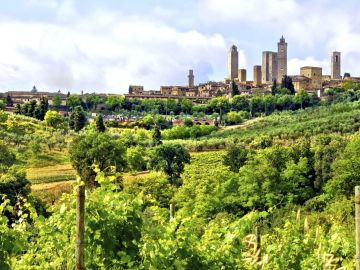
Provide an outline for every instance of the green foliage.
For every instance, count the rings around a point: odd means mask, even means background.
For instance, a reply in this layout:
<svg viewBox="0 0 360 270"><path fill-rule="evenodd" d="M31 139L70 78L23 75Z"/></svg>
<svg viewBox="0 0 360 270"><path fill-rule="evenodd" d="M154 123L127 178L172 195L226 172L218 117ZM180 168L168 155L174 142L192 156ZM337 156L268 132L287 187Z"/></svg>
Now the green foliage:
<svg viewBox="0 0 360 270"><path fill-rule="evenodd" d="M244 165L247 158L247 151L244 145L242 144L234 144L236 143L229 145L226 155L224 157L223 163L225 166L229 166L231 171L235 172L239 172L240 167Z"/></svg>
<svg viewBox="0 0 360 270"><path fill-rule="evenodd" d="M231 95L232 97L236 96L240 94L240 92L236 83L234 82L236 81L232 81L231 86Z"/></svg>
<svg viewBox="0 0 360 270"><path fill-rule="evenodd" d="M6 107L6 106L5 102L1 99L0 100L0 110L4 110Z"/></svg>
<svg viewBox="0 0 360 270"><path fill-rule="evenodd" d="M4 171L7 168L11 166L15 163L16 159L16 158L15 154L8 149L8 147L0 141L0 172Z"/></svg>
<svg viewBox="0 0 360 270"><path fill-rule="evenodd" d="M47 125L56 129L59 128L63 127L63 126L65 122L65 118L58 113L58 112L50 110L48 110L45 115L44 120Z"/></svg>
<svg viewBox="0 0 360 270"><path fill-rule="evenodd" d="M243 122L248 115L248 113L244 111L236 112L232 111L228 113L224 116L224 119L225 123L232 125L239 124Z"/></svg>
<svg viewBox="0 0 360 270"><path fill-rule="evenodd" d="M162 132L162 136L167 140L181 139L196 138L197 138L211 134L212 132L217 130L218 128L214 126L204 125L194 125L190 127L184 126L176 126L170 129L165 130Z"/></svg>
<svg viewBox="0 0 360 270"><path fill-rule="evenodd" d="M96 175L96 171L95 166L102 171L110 172L114 171L119 172L124 171L126 167L125 153L125 149L124 145L118 142L111 136L105 133L89 132L78 136L74 139L70 146L69 152L70 156L70 160L74 168L83 181L89 185L93 185Z"/></svg>
<svg viewBox="0 0 360 270"><path fill-rule="evenodd" d="M174 144L176 145L160 145L154 148L149 154L150 157L149 162L149 167L157 171L162 171L168 175L170 183L177 186L181 186L181 181L180 174L183 172L185 163L190 163L190 156L184 147Z"/></svg>
<svg viewBox="0 0 360 270"><path fill-rule="evenodd" d="M162 135L158 126L155 126L154 130L153 131L152 138L153 140L153 144L156 146L162 144Z"/></svg>
<svg viewBox="0 0 360 270"><path fill-rule="evenodd" d="M60 108L61 104L61 99L59 95L57 95L53 97L52 102L52 107L56 108L56 109Z"/></svg>
<svg viewBox="0 0 360 270"><path fill-rule="evenodd" d="M291 77L290 77L286 75L282 78L281 87L282 88L288 88L286 89L290 90L291 95L294 95L295 94L295 90Z"/></svg>
<svg viewBox="0 0 360 270"><path fill-rule="evenodd" d="M145 156L145 152L143 148L142 147L138 145L127 149L126 152L126 160L128 164L128 168L129 168L131 172L144 171L142 170L146 169L146 162L144 156Z"/></svg>
<svg viewBox="0 0 360 270"><path fill-rule="evenodd" d="M100 114L96 117L95 122L96 126L96 130L99 132L105 132L106 128L104 124L102 115Z"/></svg>
<svg viewBox="0 0 360 270"><path fill-rule="evenodd" d="M332 165L333 178L326 183L325 189L328 194L332 197L339 195L344 195L348 197L352 196L354 191L355 186L360 184L360 135L358 132L350 141L345 148L343 152L336 160Z"/></svg>
<svg viewBox="0 0 360 270"><path fill-rule="evenodd" d="M70 109L71 110L75 110L73 109L79 106L81 106L82 102L81 104L81 99L78 95L74 94L72 94L68 96L66 102L66 107L67 105Z"/></svg>
<svg viewBox="0 0 360 270"><path fill-rule="evenodd" d="M81 106L76 106L73 110L70 116L69 122L70 128L77 132L78 132L85 127L87 119L86 118L85 112L83 110Z"/></svg>

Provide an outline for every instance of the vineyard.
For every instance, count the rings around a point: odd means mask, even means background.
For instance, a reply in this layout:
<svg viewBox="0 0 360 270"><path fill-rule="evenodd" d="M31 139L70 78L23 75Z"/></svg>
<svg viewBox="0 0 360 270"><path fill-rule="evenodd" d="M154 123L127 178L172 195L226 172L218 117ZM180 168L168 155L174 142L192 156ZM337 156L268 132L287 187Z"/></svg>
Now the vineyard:
<svg viewBox="0 0 360 270"><path fill-rule="evenodd" d="M74 180L79 172L93 180L87 187L85 206L85 260L88 269L353 269L355 264L354 212L353 189L360 181L360 140L359 127L360 103L354 102L275 113L234 129L208 127L198 128L174 128L161 131L157 138L150 130L109 128L103 133L94 132L94 124L79 134L44 126L41 121L18 115L1 116L1 178L0 193L8 194L0 199L0 269L71 269L75 268L76 187L82 183ZM166 151L176 157L171 160L183 159L184 163L160 167L165 161L158 158ZM104 162L94 162L96 166L84 166L90 157ZM175 205L175 215L169 220L169 204ZM56 192L45 185L58 182ZM11 192L17 188L21 190L21 195ZM188 160L186 149L192 151ZM115 159L117 166L112 166Z"/></svg>

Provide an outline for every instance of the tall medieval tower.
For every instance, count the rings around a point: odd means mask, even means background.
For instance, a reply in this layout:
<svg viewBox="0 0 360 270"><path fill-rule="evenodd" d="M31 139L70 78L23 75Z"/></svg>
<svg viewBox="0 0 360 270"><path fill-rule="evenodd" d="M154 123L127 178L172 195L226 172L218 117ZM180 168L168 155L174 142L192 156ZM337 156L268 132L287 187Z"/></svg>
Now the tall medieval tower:
<svg viewBox="0 0 360 270"><path fill-rule="evenodd" d="M336 51L332 53L331 58L331 79L341 79L341 53Z"/></svg>
<svg viewBox="0 0 360 270"><path fill-rule="evenodd" d="M285 38L282 36L280 40L280 42L278 42L278 51L277 56L278 60L277 73L277 82L280 83L281 83L282 79L286 74L287 76L287 45L289 45L285 42Z"/></svg>
<svg viewBox="0 0 360 270"><path fill-rule="evenodd" d="M229 52L228 61L228 78L231 80L233 80L237 78L238 76L238 51L236 46L234 45L232 45Z"/></svg>
<svg viewBox="0 0 360 270"><path fill-rule="evenodd" d="M266 51L264 51L262 55L262 83L265 84L271 84L276 78L277 80L278 62L278 57L276 52Z"/></svg>
<svg viewBox="0 0 360 270"><path fill-rule="evenodd" d="M189 88L193 88L194 86L194 77L193 70L191 69L189 70L188 79L188 86Z"/></svg>

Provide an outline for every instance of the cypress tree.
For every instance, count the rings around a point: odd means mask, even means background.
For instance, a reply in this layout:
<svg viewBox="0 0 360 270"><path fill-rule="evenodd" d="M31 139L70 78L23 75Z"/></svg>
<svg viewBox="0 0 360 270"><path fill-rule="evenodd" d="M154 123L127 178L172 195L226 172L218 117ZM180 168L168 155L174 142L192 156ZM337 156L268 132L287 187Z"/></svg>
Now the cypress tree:
<svg viewBox="0 0 360 270"><path fill-rule="evenodd" d="M76 106L73 110L70 116L70 120L69 122L70 128L77 132L79 131L85 126L86 122L86 116L84 111L82 107L80 106Z"/></svg>
<svg viewBox="0 0 360 270"><path fill-rule="evenodd" d="M102 115L100 113L96 118L95 122L96 126L96 130L99 132L105 132L106 128L104 124Z"/></svg>
<svg viewBox="0 0 360 270"><path fill-rule="evenodd" d="M236 85L235 81L232 81L231 88L231 93L232 97L240 94L237 84Z"/></svg>
<svg viewBox="0 0 360 270"><path fill-rule="evenodd" d="M153 142L155 146L162 144L161 138L162 140L161 132L158 126L155 126L152 137L153 138Z"/></svg>

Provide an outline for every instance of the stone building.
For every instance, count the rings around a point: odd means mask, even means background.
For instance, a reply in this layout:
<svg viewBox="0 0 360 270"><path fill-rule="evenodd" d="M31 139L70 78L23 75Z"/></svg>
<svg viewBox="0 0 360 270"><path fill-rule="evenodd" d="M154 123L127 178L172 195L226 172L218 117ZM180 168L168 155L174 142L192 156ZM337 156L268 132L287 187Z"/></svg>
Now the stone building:
<svg viewBox="0 0 360 270"><path fill-rule="evenodd" d="M259 65L255 65L253 68L253 86L256 87L260 86L262 83L262 67Z"/></svg>
<svg viewBox="0 0 360 270"><path fill-rule="evenodd" d="M320 67L313 67L307 66L305 67L301 67L300 71L300 75L304 76L310 79L311 79L311 87L310 85L311 90L318 90L322 88L322 68Z"/></svg>
<svg viewBox="0 0 360 270"><path fill-rule="evenodd" d="M277 54L276 52L264 51L262 55L262 83L265 84L272 84L275 79L277 79L278 63L278 59Z"/></svg>
<svg viewBox="0 0 360 270"><path fill-rule="evenodd" d="M193 70L191 69L189 70L188 79L188 86L189 88L193 88L194 86L194 77Z"/></svg>
<svg viewBox="0 0 360 270"><path fill-rule="evenodd" d="M237 78L238 76L238 51L236 46L234 45L232 45L229 52L228 59L228 78L231 80L233 80Z"/></svg>
<svg viewBox="0 0 360 270"><path fill-rule="evenodd" d="M307 91L311 90L311 84L312 80L309 78L302 75L296 75L294 76L290 76L292 80L296 92L303 90Z"/></svg>
<svg viewBox="0 0 360 270"><path fill-rule="evenodd" d="M341 73L341 53L336 51L332 53L331 58L331 79L340 79L342 78Z"/></svg>
<svg viewBox="0 0 360 270"><path fill-rule="evenodd" d="M285 38L282 36L279 43L278 42L278 47L277 60L278 58L277 65L277 82L280 83L285 75L287 75L287 45L289 45L285 42Z"/></svg>
<svg viewBox="0 0 360 270"><path fill-rule="evenodd" d="M143 86L135 85L130 85L129 88L129 94L132 94L139 95L143 94L144 90L144 87Z"/></svg>
<svg viewBox="0 0 360 270"><path fill-rule="evenodd" d="M247 78L247 73L246 69L239 69L238 72L238 79L239 83L246 83L247 79L246 76Z"/></svg>

